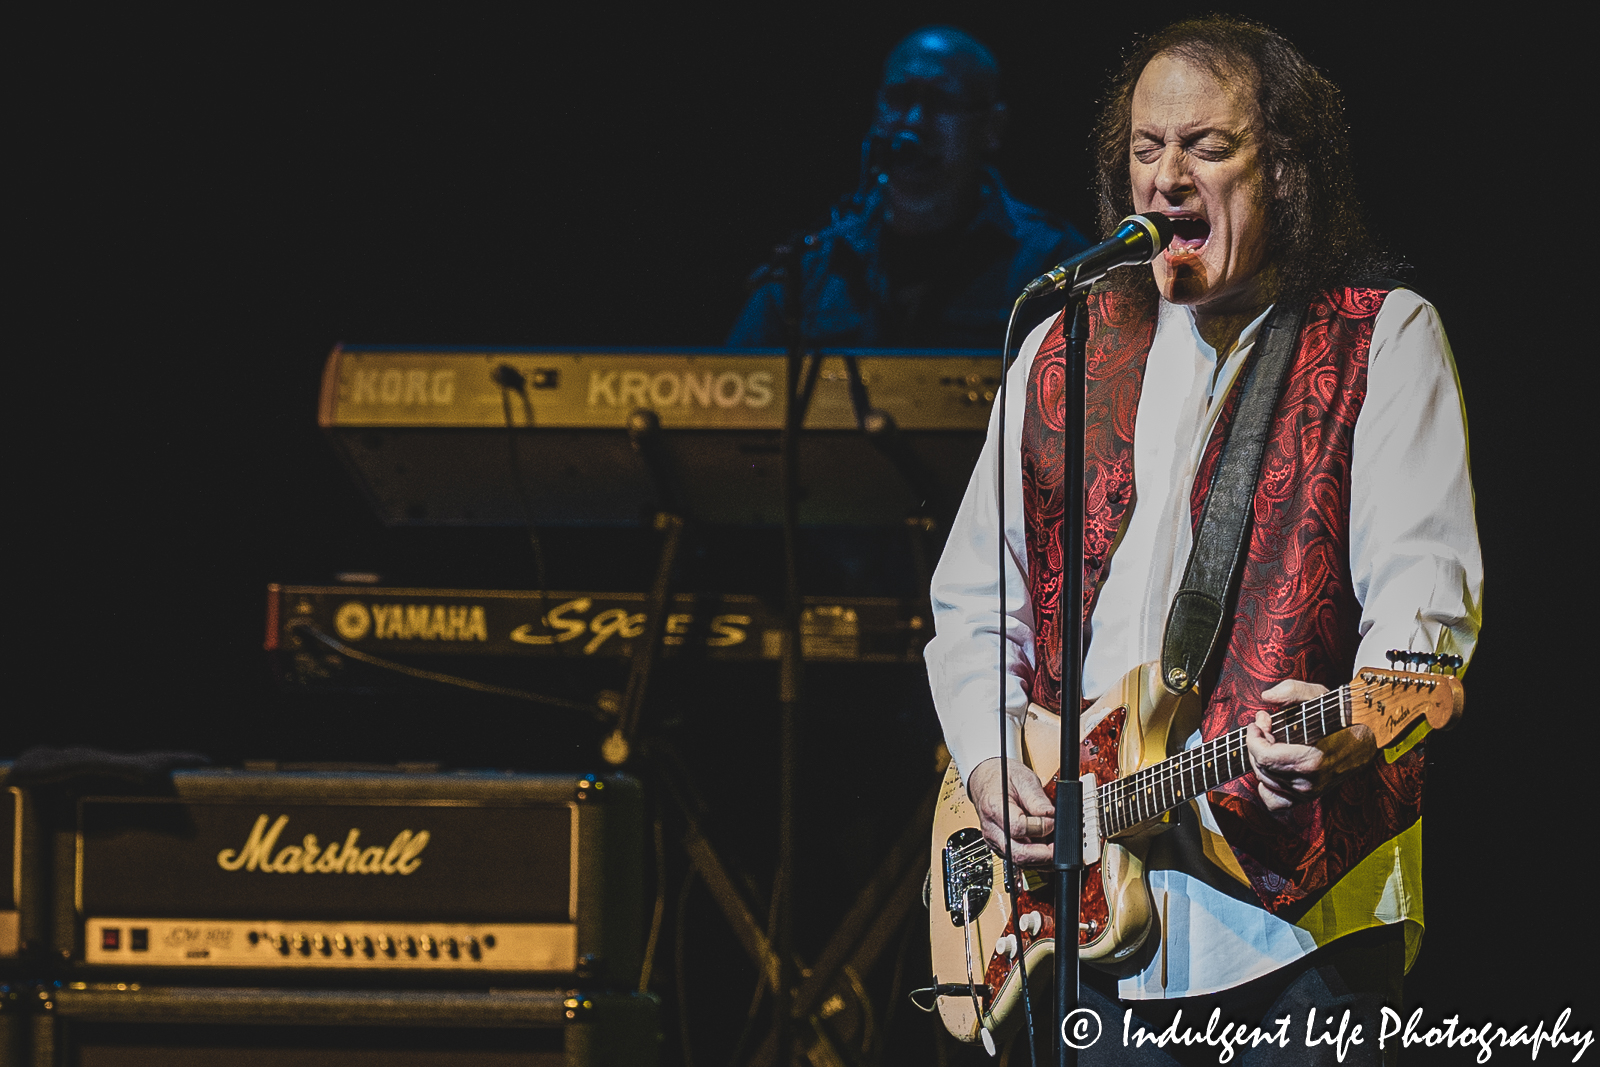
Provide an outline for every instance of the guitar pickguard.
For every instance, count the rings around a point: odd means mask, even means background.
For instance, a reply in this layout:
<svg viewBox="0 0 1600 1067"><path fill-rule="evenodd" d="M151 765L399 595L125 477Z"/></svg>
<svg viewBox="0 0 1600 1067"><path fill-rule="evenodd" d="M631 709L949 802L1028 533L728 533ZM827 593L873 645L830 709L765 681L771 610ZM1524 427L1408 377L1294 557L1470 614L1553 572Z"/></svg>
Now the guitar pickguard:
<svg viewBox="0 0 1600 1067"><path fill-rule="evenodd" d="M1112 709L1080 742L1080 771L1085 774L1092 773L1097 785L1102 788L1120 776L1119 753L1128 710L1125 706ZM1080 948L1091 943L1104 933L1108 924L1109 910L1101 873L1101 862L1096 862L1085 867L1082 882L1079 940ZM1054 790L1053 780L1049 790Z"/></svg>
<svg viewBox="0 0 1600 1067"><path fill-rule="evenodd" d="M1100 786L1119 777L1119 744L1125 728L1127 707L1117 707L1108 712L1080 741L1080 772L1093 775ZM1007 919L1001 934L1018 937L1018 950L1024 952L1037 941L1053 941L1056 931L1053 882L1048 881L1031 889L1021 889L1018 895L1019 914L1038 913L1041 921L1036 933L1019 932L1014 918ZM1078 941L1081 948L1100 938L1108 928L1109 908L1101 874L1101 862L1086 865L1083 872ZM1016 966L1009 954L996 954L989 962L984 978L988 989L998 991ZM1044 783L1046 795L1054 802L1057 782L1053 777Z"/></svg>

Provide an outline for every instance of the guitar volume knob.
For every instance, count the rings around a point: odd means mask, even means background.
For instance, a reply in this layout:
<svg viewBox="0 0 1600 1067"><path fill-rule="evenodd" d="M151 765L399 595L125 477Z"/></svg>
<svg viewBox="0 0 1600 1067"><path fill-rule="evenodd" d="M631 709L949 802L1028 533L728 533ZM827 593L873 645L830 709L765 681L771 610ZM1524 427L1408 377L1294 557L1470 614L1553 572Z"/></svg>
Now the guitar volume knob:
<svg viewBox="0 0 1600 1067"><path fill-rule="evenodd" d="M1038 911L1022 912L1018 922L1018 928L1024 933L1031 936L1037 935L1042 927L1042 916Z"/></svg>

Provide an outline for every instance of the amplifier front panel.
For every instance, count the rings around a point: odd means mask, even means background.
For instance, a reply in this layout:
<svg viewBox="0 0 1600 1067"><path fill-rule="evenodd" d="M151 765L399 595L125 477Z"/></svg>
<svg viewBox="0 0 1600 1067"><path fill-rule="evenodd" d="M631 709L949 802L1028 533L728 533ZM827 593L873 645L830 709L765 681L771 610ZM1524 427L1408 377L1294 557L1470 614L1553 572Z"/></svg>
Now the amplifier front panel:
<svg viewBox="0 0 1600 1067"><path fill-rule="evenodd" d="M401 773L328 770L217 770L175 772L171 796L91 796L78 800L76 826L57 832L54 951L90 971L202 968L279 973L289 969L373 972L375 977L410 970L463 978L480 971L599 981L635 981L639 964L641 808L637 782L622 776L523 775L497 772Z"/></svg>
<svg viewBox="0 0 1600 1067"><path fill-rule="evenodd" d="M487 924L320 922L272 922L90 917L86 922L85 963L110 965L209 967L291 970L345 970L571 972L578 967L576 924Z"/></svg>

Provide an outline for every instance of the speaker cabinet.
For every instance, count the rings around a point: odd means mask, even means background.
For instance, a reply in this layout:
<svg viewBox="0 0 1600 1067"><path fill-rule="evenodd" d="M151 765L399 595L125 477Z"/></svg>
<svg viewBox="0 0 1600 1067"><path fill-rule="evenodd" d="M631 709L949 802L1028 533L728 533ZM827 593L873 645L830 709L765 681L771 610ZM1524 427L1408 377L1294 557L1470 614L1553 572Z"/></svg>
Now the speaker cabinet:
<svg viewBox="0 0 1600 1067"><path fill-rule="evenodd" d="M76 983L35 997L29 1014L10 1014L7 1021L26 1024L27 1042L14 1041L5 1064L30 1067L577 1067L653 1067L658 1061L658 1004L653 996L554 990L478 991L365 990L296 990L259 988L161 987Z"/></svg>

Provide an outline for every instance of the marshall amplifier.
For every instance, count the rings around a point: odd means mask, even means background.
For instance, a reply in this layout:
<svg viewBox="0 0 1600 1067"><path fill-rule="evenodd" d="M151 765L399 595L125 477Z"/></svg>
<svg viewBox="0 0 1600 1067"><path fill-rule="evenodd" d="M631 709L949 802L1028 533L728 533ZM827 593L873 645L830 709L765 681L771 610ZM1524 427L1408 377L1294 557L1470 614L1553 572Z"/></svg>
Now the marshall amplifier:
<svg viewBox="0 0 1600 1067"><path fill-rule="evenodd" d="M486 1067L651 1067L658 1059L658 1006L650 995L601 994L572 990L456 991L160 987L80 982L47 992L36 1005L27 1060L37 1067Z"/></svg>
<svg viewBox="0 0 1600 1067"><path fill-rule="evenodd" d="M174 772L172 796L84 796L77 803L76 827L57 837L56 947L63 958L89 972L135 974L145 970L275 972L274 984L288 980L284 972L347 973L361 981L452 982L452 976L498 985L511 975L629 985L637 981L640 953L641 795L636 781L623 777L528 775L490 773L264 772L224 771Z"/></svg>

